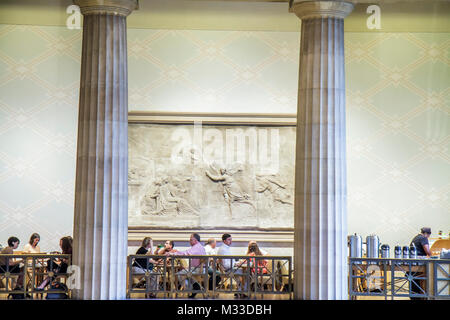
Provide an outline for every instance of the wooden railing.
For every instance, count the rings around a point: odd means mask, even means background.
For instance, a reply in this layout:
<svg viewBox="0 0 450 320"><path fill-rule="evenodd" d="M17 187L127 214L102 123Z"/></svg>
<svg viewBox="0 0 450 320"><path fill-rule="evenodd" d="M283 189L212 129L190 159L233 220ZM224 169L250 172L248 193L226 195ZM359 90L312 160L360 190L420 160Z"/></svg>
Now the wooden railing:
<svg viewBox="0 0 450 320"><path fill-rule="evenodd" d="M65 286L55 289L56 286L51 286L56 282L65 283L70 274L64 273L57 273L57 267L59 262L65 259L67 265L71 266L71 255L63 254L0 254L0 258L6 263L0 266L0 293L8 297L25 298L34 298L38 297L43 298L44 294L53 293L60 293L70 298L70 290ZM49 277L48 284L43 290L39 290L38 286ZM22 286L18 287L17 284L19 278L23 279ZM12 263L18 263L14 265L9 265Z"/></svg>
<svg viewBox="0 0 450 320"><path fill-rule="evenodd" d="M285 295L292 300L292 258L288 256L173 256L148 255L129 255L128 259L127 286L127 298L139 297L159 297L173 298L198 295L204 298L218 298L220 294L236 295L242 298L260 297L262 298L266 295Z"/></svg>

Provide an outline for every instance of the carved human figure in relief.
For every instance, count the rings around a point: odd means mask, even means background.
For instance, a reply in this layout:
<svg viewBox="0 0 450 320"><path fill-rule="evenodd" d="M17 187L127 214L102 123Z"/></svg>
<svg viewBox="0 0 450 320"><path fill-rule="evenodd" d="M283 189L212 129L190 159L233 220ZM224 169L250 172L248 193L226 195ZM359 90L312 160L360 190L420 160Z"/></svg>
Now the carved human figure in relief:
<svg viewBox="0 0 450 320"><path fill-rule="evenodd" d="M186 193L186 190L174 186L170 183L168 178L161 179L154 180L153 186L149 190L145 197L147 200L147 206L149 205L148 200L150 200L154 203L150 203L151 211L150 209L150 214L162 215L168 213L184 214L188 214L199 215L199 212L190 205L187 200L182 198L178 196L178 193Z"/></svg>
<svg viewBox="0 0 450 320"><path fill-rule="evenodd" d="M162 214L163 210L163 205L161 199L160 192L160 188L162 184L162 179L155 179L150 185L142 201L142 208L143 214Z"/></svg>
<svg viewBox="0 0 450 320"><path fill-rule="evenodd" d="M280 182L276 179L274 175L267 176L265 175L256 175L256 192L265 194L269 193L271 195L273 202L277 201L284 204L288 204L293 205L292 197L291 196L286 189L287 185Z"/></svg>
<svg viewBox="0 0 450 320"><path fill-rule="evenodd" d="M211 174L206 168L205 173L212 181L221 183L224 189L223 194L225 200L228 204L230 214L230 218L232 215L231 204L234 202L250 204L256 211L256 208L251 198L252 197L242 190L242 189L233 177L232 172L224 168L219 168L219 174Z"/></svg>

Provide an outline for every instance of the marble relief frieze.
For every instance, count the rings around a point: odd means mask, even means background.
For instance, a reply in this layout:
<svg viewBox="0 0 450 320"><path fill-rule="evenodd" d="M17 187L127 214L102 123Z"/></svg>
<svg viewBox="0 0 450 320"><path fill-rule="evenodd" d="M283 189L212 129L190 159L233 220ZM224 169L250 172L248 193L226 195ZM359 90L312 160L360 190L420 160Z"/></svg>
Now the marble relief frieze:
<svg viewBox="0 0 450 320"><path fill-rule="evenodd" d="M295 128L287 126L240 126L188 124L146 124L129 124L129 227L176 229L190 228L199 229L212 229L219 228L251 230L293 230L294 192Z"/></svg>

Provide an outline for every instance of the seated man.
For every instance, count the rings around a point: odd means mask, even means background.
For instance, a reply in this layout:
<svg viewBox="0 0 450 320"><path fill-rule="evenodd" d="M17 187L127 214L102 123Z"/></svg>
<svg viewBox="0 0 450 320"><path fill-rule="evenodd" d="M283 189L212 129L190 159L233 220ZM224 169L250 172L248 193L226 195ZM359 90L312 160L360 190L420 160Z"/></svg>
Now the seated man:
<svg viewBox="0 0 450 320"><path fill-rule="evenodd" d="M204 248L205 248L206 254L210 256L213 255L217 255L216 242L217 241L213 238L209 238ZM213 276L214 272L213 267L213 259L211 258L210 257L208 266L209 282L209 290L213 290ZM216 286L218 286L220 282L220 276L216 274Z"/></svg>
<svg viewBox="0 0 450 320"><path fill-rule="evenodd" d="M159 245L153 254L158 255L166 255L166 253L173 253L179 251L176 249L174 249L175 245L174 241L170 240L166 240L168 241L165 241L164 245ZM163 266L166 265L166 267L170 267L170 259L156 259L156 261L159 266Z"/></svg>
<svg viewBox="0 0 450 320"><path fill-rule="evenodd" d="M8 272L12 274L19 274L16 286L17 289L23 286L23 282L24 276L23 268L20 268L19 264L23 261L20 259L15 261L14 262L12 258L8 259L5 257L0 257L0 273L4 273ZM1 254L13 254L13 251L19 247L20 241L17 237L10 237L8 240L8 247L4 248L0 253Z"/></svg>
<svg viewBox="0 0 450 320"><path fill-rule="evenodd" d="M164 245L158 246L158 248L156 249L154 254L157 255L164 255L164 254L177 251L178 250L174 249L175 245L174 241L170 240L166 240L168 241L165 241Z"/></svg>
<svg viewBox="0 0 450 320"><path fill-rule="evenodd" d="M170 252L165 255L173 256L176 255L178 256L181 255L206 255L206 252L200 242L200 235L196 233L191 234L189 242L192 247L184 251ZM197 273L201 273L202 263L201 259L196 258L191 260L191 270L185 270L187 269L182 270L178 273L179 277L181 283L185 277L185 287L187 287L189 283L188 279L186 278L186 274L189 272ZM197 282L193 282L193 290L200 290L200 286ZM192 293L188 298L194 298L196 295L196 293Z"/></svg>
<svg viewBox="0 0 450 320"><path fill-rule="evenodd" d="M244 264L242 261L234 266L231 258L229 259L221 259L218 261L225 274L226 275L231 273L242 278L239 282L235 280L239 289L242 288L242 281L244 284L244 291L247 291L248 284L243 271L240 267ZM223 234L222 239L223 243L218 251L218 255L221 256L232 255L231 251L232 237L230 234ZM249 297L245 294L242 294L241 297ZM235 297L240 297L236 292Z"/></svg>

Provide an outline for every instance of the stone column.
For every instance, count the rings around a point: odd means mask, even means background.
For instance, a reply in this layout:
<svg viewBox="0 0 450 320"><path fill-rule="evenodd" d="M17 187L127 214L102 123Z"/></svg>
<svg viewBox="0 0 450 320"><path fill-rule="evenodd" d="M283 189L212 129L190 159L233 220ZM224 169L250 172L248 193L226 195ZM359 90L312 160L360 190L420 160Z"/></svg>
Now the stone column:
<svg viewBox="0 0 450 320"><path fill-rule="evenodd" d="M294 271L295 283L294 295L296 299L348 299L347 268L346 157L345 96L344 49L344 18L354 9L351 3L340 1L296 1L289 10L302 19L297 121L295 193Z"/></svg>
<svg viewBox="0 0 450 320"><path fill-rule="evenodd" d="M128 107L126 18L137 6L137 0L74 0L84 16L79 107L76 176L73 249L73 264L80 267L79 272L81 287L73 290L73 298L78 299L122 299L126 297L126 269L128 221L128 142L127 127Z"/></svg>

